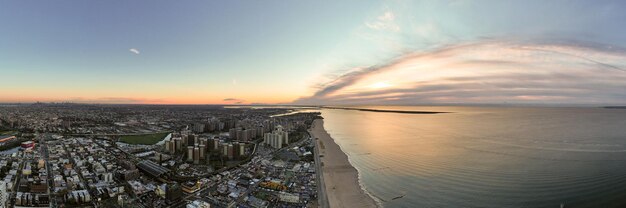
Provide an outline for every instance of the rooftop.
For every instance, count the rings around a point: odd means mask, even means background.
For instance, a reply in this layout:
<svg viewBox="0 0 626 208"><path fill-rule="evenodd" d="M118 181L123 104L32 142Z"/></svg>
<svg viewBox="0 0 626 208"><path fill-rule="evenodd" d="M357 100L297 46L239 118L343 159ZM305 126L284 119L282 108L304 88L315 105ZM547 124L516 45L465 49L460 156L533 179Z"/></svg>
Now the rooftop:
<svg viewBox="0 0 626 208"><path fill-rule="evenodd" d="M169 172L170 170L159 165L151 161L147 160L142 160L144 161L139 162L137 166L140 169L148 174L153 177L160 177L164 174Z"/></svg>

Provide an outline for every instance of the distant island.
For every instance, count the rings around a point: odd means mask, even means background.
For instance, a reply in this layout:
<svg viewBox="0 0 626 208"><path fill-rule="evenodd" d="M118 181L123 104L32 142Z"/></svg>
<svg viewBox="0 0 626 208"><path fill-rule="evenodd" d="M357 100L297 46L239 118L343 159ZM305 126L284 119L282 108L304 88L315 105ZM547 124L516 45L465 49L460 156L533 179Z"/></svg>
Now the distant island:
<svg viewBox="0 0 626 208"><path fill-rule="evenodd" d="M612 109L626 109L626 106L606 106L603 108Z"/></svg>
<svg viewBox="0 0 626 208"><path fill-rule="evenodd" d="M376 109L360 108L340 107L330 107L324 106L320 108L333 109L350 110L365 111L374 112L393 113L413 114L434 114L445 113L449 113L451 112L447 112L427 111L414 111L396 110L392 110Z"/></svg>

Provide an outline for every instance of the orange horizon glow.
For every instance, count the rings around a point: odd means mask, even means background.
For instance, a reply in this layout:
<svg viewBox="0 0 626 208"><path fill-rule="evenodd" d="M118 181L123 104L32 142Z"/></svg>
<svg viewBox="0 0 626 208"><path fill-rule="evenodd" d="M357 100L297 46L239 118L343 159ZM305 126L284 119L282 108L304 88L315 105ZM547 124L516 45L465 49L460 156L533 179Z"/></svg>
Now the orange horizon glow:
<svg viewBox="0 0 626 208"><path fill-rule="evenodd" d="M39 96L38 93L33 96L25 95L5 95L0 92L0 103L24 103L47 102L62 102L79 103L102 104L181 104L215 104L219 105L236 104L279 104L288 103L294 100L297 97L280 95L269 97L265 97L261 95L252 95L240 97L226 97L223 95L206 95L202 96L198 95L189 95L153 97L143 96L109 96L105 94L102 96L83 96L75 95L54 96L49 94L45 96Z"/></svg>

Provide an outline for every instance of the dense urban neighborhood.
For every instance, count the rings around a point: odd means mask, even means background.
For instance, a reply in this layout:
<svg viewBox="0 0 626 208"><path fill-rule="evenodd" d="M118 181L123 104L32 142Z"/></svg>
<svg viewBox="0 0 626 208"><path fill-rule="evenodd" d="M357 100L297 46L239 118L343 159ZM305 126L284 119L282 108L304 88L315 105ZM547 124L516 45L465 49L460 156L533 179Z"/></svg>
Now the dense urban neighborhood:
<svg viewBox="0 0 626 208"><path fill-rule="evenodd" d="M60 103L37 103L33 104L2 104L0 110L0 207L232 207L319 207L319 169L321 165L315 162L315 141L307 131L320 114L304 108L284 107L221 106L203 105L107 105Z"/></svg>

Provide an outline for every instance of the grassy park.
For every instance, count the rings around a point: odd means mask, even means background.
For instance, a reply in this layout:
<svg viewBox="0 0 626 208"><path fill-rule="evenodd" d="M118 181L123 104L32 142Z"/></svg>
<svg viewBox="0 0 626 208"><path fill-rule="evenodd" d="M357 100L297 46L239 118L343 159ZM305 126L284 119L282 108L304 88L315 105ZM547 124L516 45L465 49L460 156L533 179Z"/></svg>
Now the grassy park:
<svg viewBox="0 0 626 208"><path fill-rule="evenodd" d="M133 144L150 145L155 144L164 139L169 133L170 132L160 132L162 133L157 133L138 135L132 135L122 136L119 141L122 142L129 144Z"/></svg>
<svg viewBox="0 0 626 208"><path fill-rule="evenodd" d="M18 132L11 130L0 130L0 135L13 135Z"/></svg>

